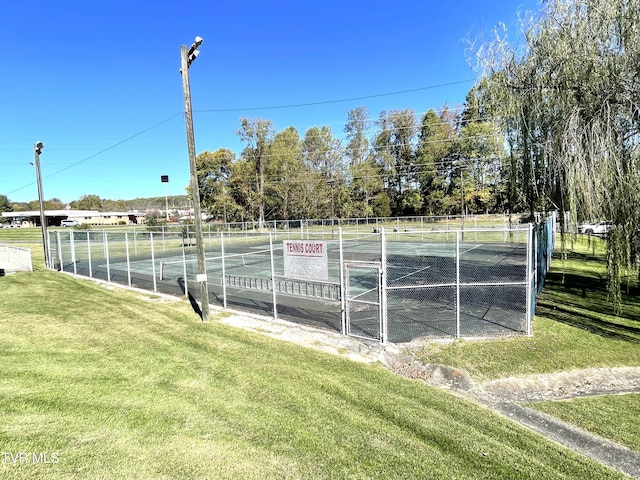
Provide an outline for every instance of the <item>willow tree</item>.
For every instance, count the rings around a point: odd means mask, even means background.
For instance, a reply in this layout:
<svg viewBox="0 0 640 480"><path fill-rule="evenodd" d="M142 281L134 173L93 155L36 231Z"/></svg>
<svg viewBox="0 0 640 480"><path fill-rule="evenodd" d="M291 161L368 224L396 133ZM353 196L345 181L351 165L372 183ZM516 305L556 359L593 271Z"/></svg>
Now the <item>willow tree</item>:
<svg viewBox="0 0 640 480"><path fill-rule="evenodd" d="M495 40L478 51L488 82L485 99L498 108L509 130L509 142L519 159L526 196L531 211L548 209L556 205L570 212L574 221L582 219L610 219L617 225L607 243L607 267L610 292L615 305L619 307L621 280L624 270L634 266L636 254L631 247L636 244L640 217L639 132L640 110L640 4L637 0L548 0L543 2L540 15L522 23L526 46L522 52L510 48L505 35L497 35Z"/></svg>

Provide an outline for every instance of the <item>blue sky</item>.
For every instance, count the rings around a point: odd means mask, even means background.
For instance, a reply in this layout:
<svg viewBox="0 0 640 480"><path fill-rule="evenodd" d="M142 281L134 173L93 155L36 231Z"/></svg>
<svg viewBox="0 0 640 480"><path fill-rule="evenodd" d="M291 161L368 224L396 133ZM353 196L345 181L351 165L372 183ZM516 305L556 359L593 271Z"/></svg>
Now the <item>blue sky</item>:
<svg viewBox="0 0 640 480"><path fill-rule="evenodd" d="M168 195L184 194L189 175L180 66L180 45L190 45L197 34L205 40L190 70L196 153L225 147L239 153L243 146L236 135L241 117L271 119L278 131L294 125L302 136L309 127L327 125L341 138L349 110L363 105L374 121L381 111L410 108L420 113L447 105L454 108L461 105L476 76L468 64L466 38L488 37L496 24L503 21L514 35L518 11L538 11L538 0L457 0L411 0L403 2L346 0L205 1L201 2L114 0L5 0L0 7L0 96L0 192L14 201L37 200L32 145L41 140L45 146L41 156L44 196L69 202L89 193L112 200L165 195L160 175L169 175Z"/></svg>

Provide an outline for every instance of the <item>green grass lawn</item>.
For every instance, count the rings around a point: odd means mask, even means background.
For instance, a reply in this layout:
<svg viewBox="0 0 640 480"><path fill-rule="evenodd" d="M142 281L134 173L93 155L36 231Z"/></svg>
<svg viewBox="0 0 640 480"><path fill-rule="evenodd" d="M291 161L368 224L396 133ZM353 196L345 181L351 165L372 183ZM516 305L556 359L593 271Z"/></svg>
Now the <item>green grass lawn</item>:
<svg viewBox="0 0 640 480"><path fill-rule="evenodd" d="M554 259L543 293L538 297L532 337L479 341L457 341L446 344L428 344L418 355L424 363L439 363L467 370L475 380L482 381L509 376L601 367L640 366L640 298L637 287L632 285L629 294L623 293L623 313L619 315L614 314L612 305L607 300L605 268L602 241L597 239L578 239L564 261L558 257Z"/></svg>
<svg viewBox="0 0 640 480"><path fill-rule="evenodd" d="M34 241L42 243L42 230L39 228L0 228L0 242L8 242L19 241L28 243Z"/></svg>
<svg viewBox="0 0 640 480"><path fill-rule="evenodd" d="M56 478L447 478L625 478L615 472L562 448L478 406L424 384L393 375L381 367L360 364L223 325L215 321L200 323L186 301L166 301L145 295L99 285L56 272L42 270L0 277L0 442L3 452L36 454L40 463L5 460L0 466L0 478ZM42 463L45 454L56 463Z"/></svg>
<svg viewBox="0 0 640 480"><path fill-rule="evenodd" d="M552 401L527 403L528 407L548 414L595 434L612 440L640 453L640 394L627 394L625 395L613 395L573 399L569 401Z"/></svg>
<svg viewBox="0 0 640 480"><path fill-rule="evenodd" d="M601 367L640 366L640 305L637 284L633 281L623 295L623 312L616 316L607 296L604 256L604 240L584 237L574 240L563 261L557 253L543 291L538 300L534 325L534 336L500 340L478 341L457 341L450 344L429 344L419 354L422 361L444 364L467 370L476 381L484 381L503 377ZM638 426L640 395L611 395L570 401L532 403L527 406L557 417L562 420L640 452L640 432Z"/></svg>

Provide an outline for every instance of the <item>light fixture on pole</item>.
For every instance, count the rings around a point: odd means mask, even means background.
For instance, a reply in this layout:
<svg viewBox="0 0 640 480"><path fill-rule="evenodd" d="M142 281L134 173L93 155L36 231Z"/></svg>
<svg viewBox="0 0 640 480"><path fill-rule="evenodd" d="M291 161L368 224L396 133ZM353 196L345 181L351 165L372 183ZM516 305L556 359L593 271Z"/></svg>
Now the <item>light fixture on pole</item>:
<svg viewBox="0 0 640 480"><path fill-rule="evenodd" d="M34 163L36 171L37 184L39 204L40 214L40 221L41 225L43 242L45 265L47 268L51 268L49 242L47 230L47 219L44 210L44 203L41 173L40 163L40 159L39 157L44 147L43 142L39 141L34 146Z"/></svg>
<svg viewBox="0 0 640 480"><path fill-rule="evenodd" d="M161 181L165 186L165 213L166 221L168 224L169 220L168 199L167 192L167 185L169 181L169 176L167 175L161 175Z"/></svg>
<svg viewBox="0 0 640 480"><path fill-rule="evenodd" d="M202 220L199 187L197 176L196 156L191 101L190 83L189 74L189 67L199 53L196 49L202 44L203 40L201 37L196 37L194 42L188 50L186 46L181 46L181 72L183 84L183 90L185 102L185 119L191 180L190 182L193 205L197 255L198 272L196 276L196 280L201 286L201 313L203 322L208 319L209 311L209 300L205 259L204 238L202 228Z"/></svg>

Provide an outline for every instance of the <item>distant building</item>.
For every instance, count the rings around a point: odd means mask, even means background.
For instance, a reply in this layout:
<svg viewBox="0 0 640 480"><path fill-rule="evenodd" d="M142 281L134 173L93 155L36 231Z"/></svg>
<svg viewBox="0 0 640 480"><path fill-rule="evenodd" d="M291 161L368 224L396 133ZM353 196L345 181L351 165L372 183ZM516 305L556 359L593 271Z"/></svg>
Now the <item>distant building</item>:
<svg viewBox="0 0 640 480"><path fill-rule="evenodd" d="M141 212L102 212L90 210L45 210L44 214L47 220L47 226L60 226L62 220L77 220L80 224L97 225L119 225L144 224L145 220L146 214ZM40 211L23 211L21 212L3 212L1 217L10 219L10 224L13 226L33 227L40 226Z"/></svg>

